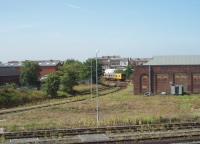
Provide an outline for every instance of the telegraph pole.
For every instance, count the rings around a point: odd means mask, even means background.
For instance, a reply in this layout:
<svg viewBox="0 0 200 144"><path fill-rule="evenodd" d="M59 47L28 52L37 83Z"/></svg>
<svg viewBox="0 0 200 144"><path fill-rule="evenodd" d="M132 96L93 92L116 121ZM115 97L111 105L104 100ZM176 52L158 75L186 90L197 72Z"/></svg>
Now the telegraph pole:
<svg viewBox="0 0 200 144"><path fill-rule="evenodd" d="M97 72L98 68L98 64L97 55L99 51L98 49L96 52L96 111L97 111L96 115L97 125L98 128L99 124L99 105L98 92L98 70Z"/></svg>

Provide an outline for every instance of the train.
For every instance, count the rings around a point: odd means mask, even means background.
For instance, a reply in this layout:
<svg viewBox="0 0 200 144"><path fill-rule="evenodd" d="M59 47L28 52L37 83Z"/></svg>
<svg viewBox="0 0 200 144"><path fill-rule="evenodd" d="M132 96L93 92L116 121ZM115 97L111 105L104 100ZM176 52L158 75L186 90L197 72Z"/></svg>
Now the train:
<svg viewBox="0 0 200 144"><path fill-rule="evenodd" d="M125 81L126 79L126 75L122 73L116 72L115 71L117 70L113 69L107 69L106 71L105 69L104 78L107 80L121 81Z"/></svg>

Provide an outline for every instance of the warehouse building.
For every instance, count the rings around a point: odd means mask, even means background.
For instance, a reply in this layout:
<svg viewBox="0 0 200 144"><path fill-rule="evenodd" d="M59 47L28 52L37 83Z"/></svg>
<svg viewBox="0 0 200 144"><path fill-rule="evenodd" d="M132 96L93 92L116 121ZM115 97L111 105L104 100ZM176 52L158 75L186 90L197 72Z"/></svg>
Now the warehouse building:
<svg viewBox="0 0 200 144"><path fill-rule="evenodd" d="M37 63L38 63L38 64L40 68L40 77L42 77L48 75L48 74L56 72L59 68L59 66L63 65L63 62L62 62L58 60L41 60L39 61L33 61ZM6 67L12 67L16 68L20 73L21 66L22 68L23 61L10 61L10 62L2 64L1 63L0 68L1 66Z"/></svg>
<svg viewBox="0 0 200 144"><path fill-rule="evenodd" d="M0 85L2 85L8 83L14 83L19 84L19 81L21 69L23 62L24 61L10 61L10 62L2 64L0 64ZM44 79L46 78L48 74L53 73L57 71L58 71L59 67L63 65L63 62L62 62L58 60L42 60L40 61L35 61L33 62L37 62L40 68L40 80Z"/></svg>
<svg viewBox="0 0 200 144"><path fill-rule="evenodd" d="M200 55L195 55L193 56L158 56L154 57L147 63L141 66L137 66L135 69L134 78L133 77L134 87L134 94L144 94L148 92L155 94L166 93L171 95L173 86L177 86L178 85L183 87L183 92L186 93L200 93Z"/></svg>
<svg viewBox="0 0 200 144"><path fill-rule="evenodd" d="M12 67L6 67L1 65L0 68L0 85L2 85L8 83L14 83L19 84L19 80L20 74L17 70L16 68Z"/></svg>

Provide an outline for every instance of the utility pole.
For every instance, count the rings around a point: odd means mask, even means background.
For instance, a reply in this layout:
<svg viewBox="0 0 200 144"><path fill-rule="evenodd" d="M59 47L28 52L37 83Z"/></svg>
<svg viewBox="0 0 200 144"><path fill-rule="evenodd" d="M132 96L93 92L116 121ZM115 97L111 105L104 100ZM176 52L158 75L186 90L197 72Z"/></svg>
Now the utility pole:
<svg viewBox="0 0 200 144"><path fill-rule="evenodd" d="M92 79L93 75L92 72L93 74L92 69L92 58L91 60L91 78L90 82L91 86L90 88L91 96L91 100L93 96L92 91L93 93L93 80Z"/></svg>
<svg viewBox="0 0 200 144"><path fill-rule="evenodd" d="M98 68L98 64L97 55L99 51L98 49L96 52L96 111L97 111L96 115L97 125L98 128L99 124L99 105L98 92L98 70L97 72Z"/></svg>

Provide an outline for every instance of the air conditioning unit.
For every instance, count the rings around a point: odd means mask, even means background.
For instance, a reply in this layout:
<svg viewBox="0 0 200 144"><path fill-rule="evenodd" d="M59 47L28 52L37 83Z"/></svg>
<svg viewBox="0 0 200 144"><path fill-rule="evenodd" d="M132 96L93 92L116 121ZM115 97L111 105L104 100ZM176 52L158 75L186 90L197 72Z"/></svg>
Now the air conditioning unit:
<svg viewBox="0 0 200 144"><path fill-rule="evenodd" d="M171 86L171 93L172 95L176 95L175 86L173 86L175 85Z"/></svg>
<svg viewBox="0 0 200 144"><path fill-rule="evenodd" d="M183 95L184 92L183 85L173 85L175 86L171 86L171 94L174 95Z"/></svg>
<svg viewBox="0 0 200 144"><path fill-rule="evenodd" d="M178 87L178 95L183 95L184 89L183 90L183 85L178 85L179 89Z"/></svg>

